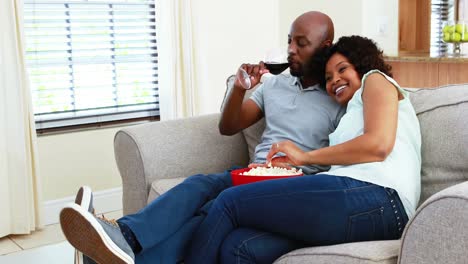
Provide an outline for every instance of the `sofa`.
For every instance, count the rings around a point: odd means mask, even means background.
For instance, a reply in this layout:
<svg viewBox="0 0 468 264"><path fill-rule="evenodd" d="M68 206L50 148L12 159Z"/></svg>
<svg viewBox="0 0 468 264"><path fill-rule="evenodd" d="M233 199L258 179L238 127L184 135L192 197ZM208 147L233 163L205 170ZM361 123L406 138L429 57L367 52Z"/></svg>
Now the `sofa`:
<svg viewBox="0 0 468 264"><path fill-rule="evenodd" d="M415 215L408 223L400 240L360 242L327 246L303 248L287 253L276 260L274 264L288 264L311 263L318 264L363 263L380 263L384 264L405 263L412 264L449 263L454 264L468 263L468 84L442 86L432 89L407 89L419 119L422 135L422 167L421 174L422 186L420 203ZM261 122L233 136L221 136L218 131L219 113L188 118L148 123L124 128L116 133L114 143L116 161L122 178L123 188L123 210L125 215L135 212L157 197L192 174L220 172L235 165L247 166L264 127Z"/></svg>

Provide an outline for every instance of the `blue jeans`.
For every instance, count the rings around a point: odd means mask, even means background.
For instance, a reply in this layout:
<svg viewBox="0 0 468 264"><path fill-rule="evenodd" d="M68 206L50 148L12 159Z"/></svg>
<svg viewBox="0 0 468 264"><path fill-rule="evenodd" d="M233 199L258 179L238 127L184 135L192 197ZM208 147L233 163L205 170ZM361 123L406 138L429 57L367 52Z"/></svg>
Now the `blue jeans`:
<svg viewBox="0 0 468 264"><path fill-rule="evenodd" d="M244 185L224 190L214 201L207 215L193 235L185 262L189 264L196 263L269 263L286 252L299 247L326 245L362 241L395 239L399 238L408 219L397 193L392 189L348 178L329 175L313 175L268 181ZM257 246L265 242L270 244L266 247ZM258 231L263 231L267 235L259 236ZM252 254L252 248L262 251ZM247 248L241 244L247 241Z"/></svg>
<svg viewBox="0 0 468 264"><path fill-rule="evenodd" d="M176 263L185 257L186 263L235 263L272 263L274 259L294 249L314 245L324 245L355 241L398 238L401 234L397 227L399 222L402 229L407 220L406 215L397 194L393 190L343 177L317 175L261 182L229 188L232 184L229 171L223 173L210 175L194 175L159 197L137 213L118 219L132 229L143 250L136 257L136 263ZM394 206L397 213L388 209ZM343 232L347 233L343 240Z"/></svg>
<svg viewBox="0 0 468 264"><path fill-rule="evenodd" d="M296 249L302 248L307 246L307 244L301 241L287 238L283 236L255 229L247 228L237 228L231 232L223 242L219 253L220 263L227 264L242 264L246 263L265 264L272 264L278 257Z"/></svg>
<svg viewBox="0 0 468 264"><path fill-rule="evenodd" d="M230 174L230 169L222 173L207 175L194 175L189 177L184 181L159 197L135 214L124 216L117 221L125 224L131 229L142 248L142 251L136 255L136 263L140 264L143 263L175 263L181 260L194 233L207 214L213 199L222 191L232 186Z"/></svg>

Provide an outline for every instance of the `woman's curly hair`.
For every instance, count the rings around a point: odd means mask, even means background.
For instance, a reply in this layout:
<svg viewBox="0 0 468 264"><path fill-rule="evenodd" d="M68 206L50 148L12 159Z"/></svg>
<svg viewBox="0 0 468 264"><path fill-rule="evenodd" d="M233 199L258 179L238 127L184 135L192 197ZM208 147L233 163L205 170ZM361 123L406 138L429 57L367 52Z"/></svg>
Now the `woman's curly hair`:
<svg viewBox="0 0 468 264"><path fill-rule="evenodd" d="M334 44L331 47L320 50L309 61L306 72L310 72L314 71L319 76L316 75L320 84L324 87L326 82L325 77L325 65L333 54L338 53L346 57L356 70L360 78L365 74L371 70L376 69L391 77L392 77L391 66L384 61L383 55L383 51L379 49L377 45L372 39L360 36L355 35L351 36L346 36L342 37Z"/></svg>

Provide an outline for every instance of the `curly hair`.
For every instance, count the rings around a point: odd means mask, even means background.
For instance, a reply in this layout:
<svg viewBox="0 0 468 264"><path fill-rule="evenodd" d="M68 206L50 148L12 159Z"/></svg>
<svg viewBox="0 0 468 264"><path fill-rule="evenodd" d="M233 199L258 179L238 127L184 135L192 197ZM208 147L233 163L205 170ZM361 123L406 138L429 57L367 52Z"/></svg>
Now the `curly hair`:
<svg viewBox="0 0 468 264"><path fill-rule="evenodd" d="M351 36L346 36L342 37L334 44L330 47L319 51L311 58L307 64L307 68L306 72L312 73L314 70L320 84L324 86L326 82L325 77L325 65L333 54L338 53L346 57L356 70L360 78L365 74L371 70L376 69L391 77L392 77L391 71L392 67L384 61L383 55L383 51L379 49L377 45L372 39L360 36L355 35Z"/></svg>

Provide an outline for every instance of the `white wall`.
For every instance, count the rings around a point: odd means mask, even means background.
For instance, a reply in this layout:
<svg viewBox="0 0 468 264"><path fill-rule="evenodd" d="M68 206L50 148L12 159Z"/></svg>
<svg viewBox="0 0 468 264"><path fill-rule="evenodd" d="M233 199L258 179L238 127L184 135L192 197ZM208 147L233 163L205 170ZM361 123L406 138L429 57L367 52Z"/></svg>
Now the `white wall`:
<svg viewBox="0 0 468 264"><path fill-rule="evenodd" d="M344 0L322 1L298 0L291 1L289 0L279 0L279 5L280 35L285 42L290 29L290 25L296 17L306 12L314 10L322 12L328 15L333 20L335 29L335 42L340 36L358 34L362 33L362 23L361 19L362 15L362 0Z"/></svg>
<svg viewBox="0 0 468 264"><path fill-rule="evenodd" d="M195 28L194 30L195 46L198 52L197 59L204 68L197 70L200 75L198 80L205 85L197 88L198 99L202 102L196 112L200 114L219 112L220 104L224 95L226 78L235 72L242 63L256 63L264 58L266 49L278 47L278 0L221 0L215 1L207 0L192 1Z"/></svg>
<svg viewBox="0 0 468 264"><path fill-rule="evenodd" d="M325 13L330 16L334 23L335 29L335 41L342 36L357 34L369 37L376 41L381 49L383 49L385 54L390 55L397 55L398 51L398 0L345 0L323 1L296 0L292 1L286 0L279 0L279 22L280 37L285 40L289 30L289 26L296 17L305 12L315 10Z"/></svg>
<svg viewBox="0 0 468 264"><path fill-rule="evenodd" d="M80 185L88 185L95 190L102 190L114 188L121 186L121 180L115 162L113 151L113 137L118 128L108 128L77 132L43 136L38 136L38 145L40 174L42 179L43 193L43 198L45 201L58 199L74 195Z"/></svg>
<svg viewBox="0 0 468 264"><path fill-rule="evenodd" d="M376 41L383 50L386 55L394 56L398 55L398 11L399 9L398 0L363 0L362 33L362 35L370 38Z"/></svg>

